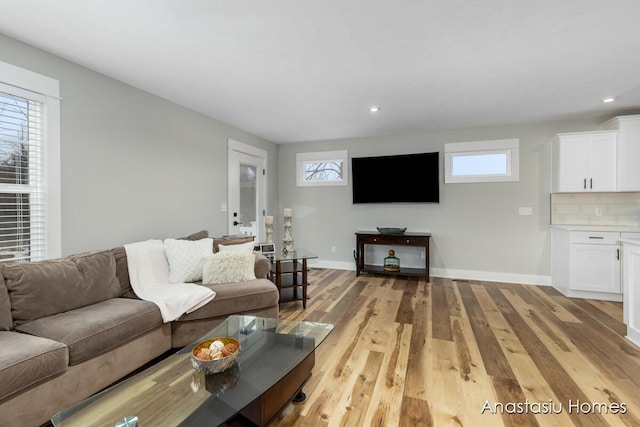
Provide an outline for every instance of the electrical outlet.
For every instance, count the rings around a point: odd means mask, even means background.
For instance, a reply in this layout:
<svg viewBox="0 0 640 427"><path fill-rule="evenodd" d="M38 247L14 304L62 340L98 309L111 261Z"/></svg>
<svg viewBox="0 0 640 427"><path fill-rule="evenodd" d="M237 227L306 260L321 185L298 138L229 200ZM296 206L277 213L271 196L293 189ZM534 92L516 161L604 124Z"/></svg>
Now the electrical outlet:
<svg viewBox="0 0 640 427"><path fill-rule="evenodd" d="M228 208L227 203L223 202L221 204L221 212L227 212Z"/></svg>
<svg viewBox="0 0 640 427"><path fill-rule="evenodd" d="M603 214L603 208L601 207L596 207L595 210L595 215L598 216L602 216Z"/></svg>
<svg viewBox="0 0 640 427"><path fill-rule="evenodd" d="M530 207L519 207L519 215L532 215L532 208Z"/></svg>
<svg viewBox="0 0 640 427"><path fill-rule="evenodd" d="M334 254L336 253L336 248L337 247L333 246L331 248L331 253Z"/></svg>
<svg viewBox="0 0 640 427"><path fill-rule="evenodd" d="M421 251L421 259L423 259L424 261L425 257L425 251Z"/></svg>

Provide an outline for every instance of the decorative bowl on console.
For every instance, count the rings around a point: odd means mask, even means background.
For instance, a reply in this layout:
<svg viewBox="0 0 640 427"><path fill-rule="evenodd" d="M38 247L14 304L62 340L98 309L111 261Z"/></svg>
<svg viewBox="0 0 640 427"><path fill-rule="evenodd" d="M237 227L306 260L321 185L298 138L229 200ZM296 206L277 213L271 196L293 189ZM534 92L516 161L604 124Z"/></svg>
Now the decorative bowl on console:
<svg viewBox="0 0 640 427"><path fill-rule="evenodd" d="M407 230L406 226L405 228L391 228L377 227L378 232L381 234L402 234Z"/></svg>
<svg viewBox="0 0 640 427"><path fill-rule="evenodd" d="M222 372L230 368L238 360L240 349L240 345L239 341L231 337L219 337L206 340L196 345L192 351L191 358L193 368L207 375Z"/></svg>

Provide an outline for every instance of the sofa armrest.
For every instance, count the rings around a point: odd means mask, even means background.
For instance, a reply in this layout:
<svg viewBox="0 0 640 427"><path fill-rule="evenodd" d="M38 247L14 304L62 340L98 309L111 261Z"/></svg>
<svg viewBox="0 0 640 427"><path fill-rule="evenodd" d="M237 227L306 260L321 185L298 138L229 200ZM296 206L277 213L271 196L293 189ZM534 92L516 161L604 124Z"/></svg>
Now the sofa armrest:
<svg viewBox="0 0 640 427"><path fill-rule="evenodd" d="M271 269L271 261L262 254L255 253L255 261L254 270L256 278L260 279L261 278L267 278L268 274Z"/></svg>

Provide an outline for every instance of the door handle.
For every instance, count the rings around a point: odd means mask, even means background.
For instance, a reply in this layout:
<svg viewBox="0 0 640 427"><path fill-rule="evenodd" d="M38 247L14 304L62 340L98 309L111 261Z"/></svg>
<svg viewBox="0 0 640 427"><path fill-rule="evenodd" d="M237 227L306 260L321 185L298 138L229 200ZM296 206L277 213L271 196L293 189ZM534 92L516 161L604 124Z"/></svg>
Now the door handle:
<svg viewBox="0 0 640 427"><path fill-rule="evenodd" d="M584 178L583 188L586 189L587 188L586 185L586 178Z"/></svg>
<svg viewBox="0 0 640 427"><path fill-rule="evenodd" d="M591 177L590 182L590 189L594 188L593 187L593 180Z"/></svg>
<svg viewBox="0 0 640 427"><path fill-rule="evenodd" d="M234 220L233 225L236 226L240 225L240 222L236 221L235 222Z"/></svg>

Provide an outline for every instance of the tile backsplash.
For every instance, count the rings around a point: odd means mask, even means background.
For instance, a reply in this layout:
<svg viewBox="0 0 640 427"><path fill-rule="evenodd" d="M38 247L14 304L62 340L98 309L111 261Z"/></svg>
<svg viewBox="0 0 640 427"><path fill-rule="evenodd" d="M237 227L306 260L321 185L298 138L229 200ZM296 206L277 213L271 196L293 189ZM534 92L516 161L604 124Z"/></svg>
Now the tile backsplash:
<svg viewBox="0 0 640 427"><path fill-rule="evenodd" d="M640 192L602 193L588 192L586 193L551 193L551 224L558 225L601 225L624 226L640 226Z"/></svg>

